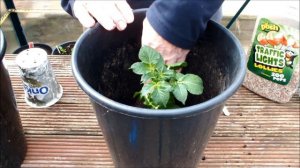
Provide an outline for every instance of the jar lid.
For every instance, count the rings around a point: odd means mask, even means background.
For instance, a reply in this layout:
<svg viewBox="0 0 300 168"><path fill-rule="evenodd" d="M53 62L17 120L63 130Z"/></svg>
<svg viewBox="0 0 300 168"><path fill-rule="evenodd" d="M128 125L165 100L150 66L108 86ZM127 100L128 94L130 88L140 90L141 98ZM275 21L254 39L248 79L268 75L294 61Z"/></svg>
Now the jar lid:
<svg viewBox="0 0 300 168"><path fill-rule="evenodd" d="M44 65L46 62L47 64L47 52L44 50L40 48L30 48L28 49L27 49L18 54L16 58L16 63L20 68L24 69L28 69L38 67Z"/></svg>

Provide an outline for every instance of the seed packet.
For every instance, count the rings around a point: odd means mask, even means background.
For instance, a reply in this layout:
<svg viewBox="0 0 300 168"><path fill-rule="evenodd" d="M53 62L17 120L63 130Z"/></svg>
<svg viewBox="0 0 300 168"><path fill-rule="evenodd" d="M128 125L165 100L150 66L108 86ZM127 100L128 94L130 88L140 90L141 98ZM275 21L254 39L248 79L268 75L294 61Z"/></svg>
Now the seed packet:
<svg viewBox="0 0 300 168"><path fill-rule="evenodd" d="M277 102L282 102L280 103L288 102L296 90L299 83L299 29L294 28L277 22L267 18L258 18L254 31L252 39L252 45L248 53L249 55L247 65L248 71L243 85L256 93L262 96Z"/></svg>

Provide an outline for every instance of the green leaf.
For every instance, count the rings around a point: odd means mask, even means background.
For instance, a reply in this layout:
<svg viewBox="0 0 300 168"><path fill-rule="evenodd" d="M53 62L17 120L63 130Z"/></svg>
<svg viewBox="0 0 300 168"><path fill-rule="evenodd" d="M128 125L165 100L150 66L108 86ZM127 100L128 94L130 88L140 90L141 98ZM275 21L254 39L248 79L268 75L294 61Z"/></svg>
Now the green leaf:
<svg viewBox="0 0 300 168"><path fill-rule="evenodd" d="M160 88L169 92L170 92L174 89L172 87L168 82L164 81L161 81L156 84L160 87Z"/></svg>
<svg viewBox="0 0 300 168"><path fill-rule="evenodd" d="M165 107L166 107L169 100L170 94L170 93L172 90L172 88L170 84L164 81L163 81L156 83L156 84L153 91L151 95L151 98L155 104Z"/></svg>
<svg viewBox="0 0 300 168"><path fill-rule="evenodd" d="M178 81L182 81L184 76L184 74L177 72L176 74L176 78Z"/></svg>
<svg viewBox="0 0 300 168"><path fill-rule="evenodd" d="M157 82L160 81L167 81L172 78L174 78L175 74L174 70L165 69L164 71L157 71L154 73L154 77Z"/></svg>
<svg viewBox="0 0 300 168"><path fill-rule="evenodd" d="M187 62L179 62L174 64L168 65L169 69L174 69L175 70L185 67L187 67Z"/></svg>
<svg viewBox="0 0 300 168"><path fill-rule="evenodd" d="M135 74L143 75L144 74L149 72L149 67L147 66L148 65L141 62L137 62L133 64L132 64L130 68L131 69L132 69Z"/></svg>
<svg viewBox="0 0 300 168"><path fill-rule="evenodd" d="M156 64L156 68L157 70L162 72L163 71L166 69L167 69L167 68L164 61L162 56L160 54L160 56Z"/></svg>
<svg viewBox="0 0 300 168"><path fill-rule="evenodd" d="M191 94L198 95L202 94L203 90L203 84L202 80L199 76L192 74L187 74L183 76L180 82L181 83L185 85L187 89Z"/></svg>
<svg viewBox="0 0 300 168"><path fill-rule="evenodd" d="M174 88L173 93L174 97L183 104L185 104L185 102L187 98L188 93L185 85L183 84L177 83Z"/></svg>
<svg viewBox="0 0 300 168"><path fill-rule="evenodd" d="M165 70L163 73L164 78L162 79L167 80L171 78L174 78L176 73L175 72L174 70L166 69Z"/></svg>
<svg viewBox="0 0 300 168"><path fill-rule="evenodd" d="M150 81L151 77L151 74L149 73L145 74L143 74L141 78L141 82L143 83L147 83L145 82Z"/></svg>
<svg viewBox="0 0 300 168"><path fill-rule="evenodd" d="M141 95L142 96L147 96L147 95L152 93L153 92L155 87L155 83L154 82L150 82L145 84L144 85L142 88L141 93L140 91Z"/></svg>
<svg viewBox="0 0 300 168"><path fill-rule="evenodd" d="M154 101L152 102L160 106L165 107L166 107L166 106L168 102L168 100L170 96L170 92L165 92L167 91L163 90L156 89L151 95L151 99Z"/></svg>
<svg viewBox="0 0 300 168"><path fill-rule="evenodd" d="M146 46L144 46L140 49L139 54L139 58L143 63L150 64L156 64L159 60L160 56L161 57L159 53L155 50L150 47Z"/></svg>

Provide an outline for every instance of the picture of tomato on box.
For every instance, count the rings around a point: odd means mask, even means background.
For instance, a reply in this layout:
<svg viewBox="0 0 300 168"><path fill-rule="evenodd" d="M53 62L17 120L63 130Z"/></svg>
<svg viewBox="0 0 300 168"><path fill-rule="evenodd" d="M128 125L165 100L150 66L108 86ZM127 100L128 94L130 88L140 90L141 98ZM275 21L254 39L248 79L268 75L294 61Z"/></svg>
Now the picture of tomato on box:
<svg viewBox="0 0 300 168"><path fill-rule="evenodd" d="M268 45L278 48L276 47L287 46L285 47L299 48L299 41L298 41L291 35L285 35L281 32L271 31L267 32L260 32L257 36L257 40L259 43L260 44L266 46L264 45Z"/></svg>

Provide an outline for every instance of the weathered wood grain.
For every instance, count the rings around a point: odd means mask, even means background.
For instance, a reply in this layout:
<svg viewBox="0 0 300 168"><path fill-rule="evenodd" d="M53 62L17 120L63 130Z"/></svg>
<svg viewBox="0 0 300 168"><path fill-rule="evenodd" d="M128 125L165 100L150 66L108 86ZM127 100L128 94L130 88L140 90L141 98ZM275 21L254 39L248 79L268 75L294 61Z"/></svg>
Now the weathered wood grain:
<svg viewBox="0 0 300 168"><path fill-rule="evenodd" d="M81 168L105 168L114 167L111 158L94 113L87 96L81 91L71 73L70 56L49 56L51 62L58 81L64 87L64 93L62 99L52 107L41 109L30 108L24 101L22 88L18 70L14 62L15 55L7 55L5 63L8 67L16 97L20 114L26 137L28 146L28 152L22 166L23 168L54 167L60 168L64 167ZM299 167L299 147L300 133L299 128L300 106L299 108L300 98L296 94L289 103L283 104L276 103L259 96L251 92L242 86L239 90L226 104L231 114L230 116L220 116L217 127L206 148L200 164L203 167Z"/></svg>

